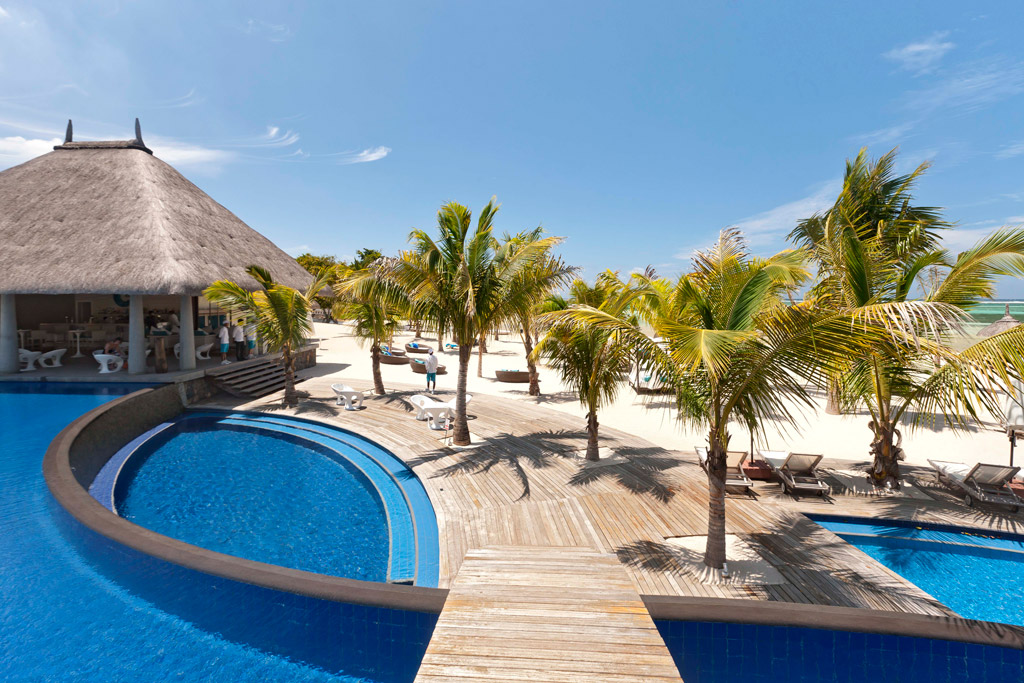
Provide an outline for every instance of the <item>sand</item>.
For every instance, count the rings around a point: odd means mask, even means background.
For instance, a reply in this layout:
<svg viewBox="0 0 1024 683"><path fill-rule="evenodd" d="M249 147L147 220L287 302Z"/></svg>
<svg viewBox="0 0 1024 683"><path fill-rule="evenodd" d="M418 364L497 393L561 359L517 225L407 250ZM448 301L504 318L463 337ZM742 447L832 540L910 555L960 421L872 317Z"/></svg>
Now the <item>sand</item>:
<svg viewBox="0 0 1024 683"><path fill-rule="evenodd" d="M754 448L820 453L828 458L852 461L851 465L868 462L871 434L868 414L832 415L826 414L824 397L816 396L817 411L803 411L803 418L795 425L766 425L767 444L759 441ZM528 396L528 385L500 383L493 377L496 370L526 370L525 351L518 335L502 334L499 341L489 338L483 361L483 377L477 377L477 353L474 349L467 385L469 393L491 394L535 403L579 417L581 431L585 429L585 410L559 380L556 369L539 366L542 397ZM678 422L672 396L637 396L627 384L623 384L615 402L600 411L599 420L601 424L635 434L664 448L693 453L693 446L706 444L706 434L685 427ZM940 424L931 428L903 429L903 444L908 464L927 466L927 459L1005 464L1009 461L1009 442L997 419L962 433L956 433ZM369 346L360 346L347 324L316 324L316 334L321 340L316 374L336 375L339 381L372 379ZM448 374L438 377L438 390L455 390L458 369L458 356L456 351L437 351L436 339L429 336L418 340L435 348L441 364L447 366ZM413 374L407 366L385 366L381 368L386 389L389 382L407 385L425 381L424 376ZM732 431L732 448L750 450L750 435L737 424ZM395 337L396 349L414 339L413 332L405 332ZM1014 461L1024 462L1024 451ZM581 439L580 450L586 447L585 441Z"/></svg>

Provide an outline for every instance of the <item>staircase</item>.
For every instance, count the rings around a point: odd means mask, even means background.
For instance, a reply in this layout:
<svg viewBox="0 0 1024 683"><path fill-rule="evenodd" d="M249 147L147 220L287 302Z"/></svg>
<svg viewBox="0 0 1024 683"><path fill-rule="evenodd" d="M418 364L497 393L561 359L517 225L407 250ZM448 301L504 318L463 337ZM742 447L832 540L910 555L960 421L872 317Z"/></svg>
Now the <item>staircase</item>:
<svg viewBox="0 0 1024 683"><path fill-rule="evenodd" d="M207 370L206 375L213 379L218 388L236 397L254 399L284 389L284 370L279 358L260 358L235 363Z"/></svg>

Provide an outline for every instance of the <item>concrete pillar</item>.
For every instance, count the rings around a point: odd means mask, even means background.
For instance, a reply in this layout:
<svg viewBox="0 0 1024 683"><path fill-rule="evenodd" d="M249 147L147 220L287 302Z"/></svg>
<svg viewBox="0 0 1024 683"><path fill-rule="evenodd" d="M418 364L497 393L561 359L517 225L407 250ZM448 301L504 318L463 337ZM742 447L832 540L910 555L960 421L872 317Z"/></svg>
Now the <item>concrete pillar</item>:
<svg viewBox="0 0 1024 683"><path fill-rule="evenodd" d="M129 348L128 369L130 374L143 374L146 370L146 345L144 315L143 298L142 294L134 294L130 296L129 313Z"/></svg>
<svg viewBox="0 0 1024 683"><path fill-rule="evenodd" d="M194 327L194 318L192 297L187 295L181 295L180 300L179 325L180 329L180 370L194 370L196 366Z"/></svg>
<svg viewBox="0 0 1024 683"><path fill-rule="evenodd" d="M17 332L17 321L15 299L15 294L2 294L0 298L0 373L18 373L20 366L18 355L19 342Z"/></svg>

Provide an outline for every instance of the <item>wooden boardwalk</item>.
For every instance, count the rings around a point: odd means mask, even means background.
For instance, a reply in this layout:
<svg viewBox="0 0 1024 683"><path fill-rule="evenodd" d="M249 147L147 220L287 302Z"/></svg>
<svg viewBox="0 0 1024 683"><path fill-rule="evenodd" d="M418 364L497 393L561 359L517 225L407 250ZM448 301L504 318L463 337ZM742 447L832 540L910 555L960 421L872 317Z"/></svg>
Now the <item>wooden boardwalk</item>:
<svg viewBox="0 0 1024 683"><path fill-rule="evenodd" d="M482 443L468 451L451 448L414 417L407 397L421 390L387 384L390 393L382 398L367 394L365 411L347 412L336 406L329 386L338 376L310 379L299 386L311 394L293 413L365 433L404 459L424 484L437 514L440 537L440 587L454 587L465 561L474 551L494 546L564 546L586 548L617 557L639 594L738 598L853 607L938 615L951 614L950 610L912 584L803 516L807 512L936 521L1023 532L1017 516L967 507L939 489L925 487L929 500L897 499L852 495L792 500L774 483L756 483L754 496L730 495L727 502L727 532L742 538L783 575L784 583L769 585L703 582L671 538L707 534L707 480L688 444L680 444L681 451L666 451L630 434L602 428L602 444L616 449L625 459L621 464L587 467L572 454L586 446L584 420L525 401L476 394L470 406L470 429ZM268 409L269 396L251 404L222 403L248 409ZM371 383L345 378L346 384L369 391Z"/></svg>
<svg viewBox="0 0 1024 683"><path fill-rule="evenodd" d="M680 675L662 639L630 579L616 557L582 547L518 546L496 546L469 551L460 567L419 670L416 683L488 681L562 682L567 681L681 681Z"/></svg>

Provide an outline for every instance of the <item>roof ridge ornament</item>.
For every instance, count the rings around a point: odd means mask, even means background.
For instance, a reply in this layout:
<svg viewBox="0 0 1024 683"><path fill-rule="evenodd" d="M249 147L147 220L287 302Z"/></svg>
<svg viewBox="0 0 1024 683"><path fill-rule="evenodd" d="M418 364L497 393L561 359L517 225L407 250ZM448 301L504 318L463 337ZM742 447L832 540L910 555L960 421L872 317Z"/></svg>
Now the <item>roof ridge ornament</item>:
<svg viewBox="0 0 1024 683"><path fill-rule="evenodd" d="M72 124L72 120L70 118L68 121L64 143L66 144L72 142L73 130Z"/></svg>
<svg viewBox="0 0 1024 683"><path fill-rule="evenodd" d="M135 119L135 141L139 146L145 147L142 138L140 122L138 116Z"/></svg>

